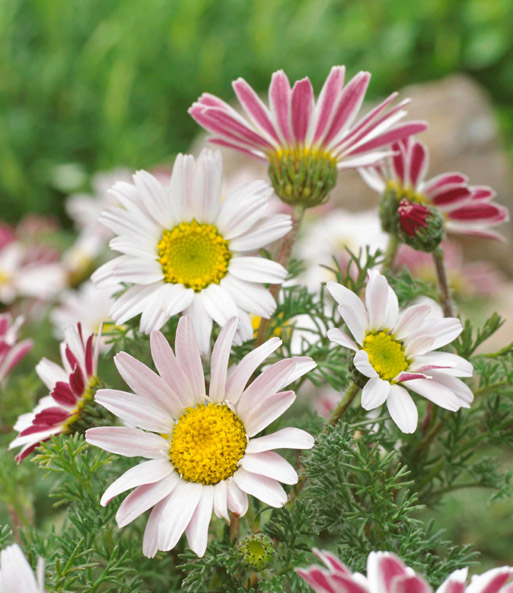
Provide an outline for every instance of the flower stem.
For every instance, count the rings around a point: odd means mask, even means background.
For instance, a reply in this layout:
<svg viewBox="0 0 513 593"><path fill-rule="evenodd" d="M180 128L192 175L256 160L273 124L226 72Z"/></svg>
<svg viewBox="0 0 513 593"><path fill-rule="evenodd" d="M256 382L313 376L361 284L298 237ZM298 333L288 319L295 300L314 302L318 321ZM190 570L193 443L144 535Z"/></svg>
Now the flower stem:
<svg viewBox="0 0 513 593"><path fill-rule="evenodd" d="M447 272L444 260L444 253L441 248L437 248L433 253L433 260L435 267L439 289L441 297L441 304L445 317L455 317L454 305L451 296Z"/></svg>
<svg viewBox="0 0 513 593"><path fill-rule="evenodd" d="M381 270L383 272L393 268L395 257L400 246L400 242L396 234L389 234L389 241L385 252Z"/></svg>
<svg viewBox="0 0 513 593"><path fill-rule="evenodd" d="M283 238L278 255L277 262L286 267L291 255L293 247L305 210L304 206L296 206L292 213L292 227L288 234ZM271 323L271 319L266 319L262 318L260 323L255 345L256 348L267 340ZM281 284L275 284L270 286L270 293L276 302L281 288Z"/></svg>
<svg viewBox="0 0 513 593"><path fill-rule="evenodd" d="M351 383L346 390L342 398L330 415L328 422L328 425L335 426L342 417L347 409L350 405L360 390L360 387L354 383Z"/></svg>

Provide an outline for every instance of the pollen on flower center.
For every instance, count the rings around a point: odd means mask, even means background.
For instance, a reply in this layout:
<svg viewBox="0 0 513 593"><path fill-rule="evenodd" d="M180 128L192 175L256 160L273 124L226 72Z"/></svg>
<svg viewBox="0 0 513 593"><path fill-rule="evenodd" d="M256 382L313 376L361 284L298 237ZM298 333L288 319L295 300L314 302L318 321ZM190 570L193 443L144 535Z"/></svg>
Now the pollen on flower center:
<svg viewBox="0 0 513 593"><path fill-rule="evenodd" d="M242 422L232 410L226 404L218 404L208 403L197 407L189 407L179 419L173 430L170 448L170 459L176 469L184 480L207 485L214 485L232 476L235 472L244 454L247 443L246 431Z"/></svg>
<svg viewBox="0 0 513 593"><path fill-rule="evenodd" d="M409 188L405 188L400 182L396 181L389 181L387 185L387 189L394 192L398 201L405 199L412 203L417 204L425 204L429 202L424 195L415 191L414 189Z"/></svg>
<svg viewBox="0 0 513 593"><path fill-rule="evenodd" d="M399 373L408 369L410 363L406 357L403 344L392 336L384 331L380 331L375 333L367 333L363 343L363 348L368 354L370 363L382 380L392 381Z"/></svg>
<svg viewBox="0 0 513 593"><path fill-rule="evenodd" d="M215 226L208 224L200 224L195 219L190 222L182 223L169 230L165 230L158 245L159 262L162 267L166 282L183 284L187 288L191 288L198 292L213 283L218 284L227 273L228 265L232 255L228 245L228 241L224 239Z"/></svg>

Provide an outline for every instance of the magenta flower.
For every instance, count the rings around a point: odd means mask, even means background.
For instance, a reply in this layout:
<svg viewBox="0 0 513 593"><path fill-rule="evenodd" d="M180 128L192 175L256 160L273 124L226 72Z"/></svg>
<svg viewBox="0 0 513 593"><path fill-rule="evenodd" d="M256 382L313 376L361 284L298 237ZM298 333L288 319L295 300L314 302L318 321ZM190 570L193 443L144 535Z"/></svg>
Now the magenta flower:
<svg viewBox="0 0 513 593"><path fill-rule="evenodd" d="M417 574L392 553L388 552L370 552L367 563L367 576L357 573L351 573L336 556L328 552L314 549L316 556L325 564L326 568L314 565L305 569L297 569L298 574L309 584L316 593L431 593L432 589L425 579ZM438 589L435 593L511 593L513 588L510 580L513 574L513 567L500 567L472 577L470 585L466 586L467 576L467 569L455 570Z"/></svg>
<svg viewBox="0 0 513 593"><path fill-rule="evenodd" d="M2 314L0 317L0 385L10 373L21 361L31 349L33 345L32 340L25 340L18 343L18 331L20 326L23 322L23 318L19 317L13 322L12 318L10 314Z"/></svg>
<svg viewBox="0 0 513 593"><path fill-rule="evenodd" d="M446 231L501 240L503 236L491 229L508 220L509 216L507 208L492 202L496 194L493 189L483 186L470 186L465 175L454 172L447 173L425 180L428 167L428 150L422 143L410 138L393 144L394 155L376 166L359 169L362 176L369 186L382 194L389 190L394 190L398 200L405 199L413 203L436 207L445 218Z"/></svg>
<svg viewBox="0 0 513 593"><path fill-rule="evenodd" d="M47 440L53 435L69 432L72 426L81 418L84 406L94 395L97 382L97 368L100 338L95 339L93 334L84 337L81 326L77 324L66 331L64 340L61 344L62 367L44 357L36 367L36 372L50 391L49 395L42 398L32 412L20 416L14 428L20 433L10 444L9 449L22 447L21 451L16 458L19 463L41 443Z"/></svg>

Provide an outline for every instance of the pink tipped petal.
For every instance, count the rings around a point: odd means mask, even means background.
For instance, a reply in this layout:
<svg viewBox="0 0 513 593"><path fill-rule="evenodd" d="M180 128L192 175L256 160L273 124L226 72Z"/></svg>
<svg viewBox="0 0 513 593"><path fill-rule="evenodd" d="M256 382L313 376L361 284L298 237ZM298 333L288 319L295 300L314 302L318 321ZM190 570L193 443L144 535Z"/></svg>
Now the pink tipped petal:
<svg viewBox="0 0 513 593"><path fill-rule="evenodd" d="M213 509L214 491L214 486L204 486L202 490L201 497L192 517L186 529L186 535L190 548L198 557L202 557L205 553L208 542L208 532Z"/></svg>
<svg viewBox="0 0 513 593"><path fill-rule="evenodd" d="M292 93L291 104L291 112L292 128L296 144L303 144L310 126L312 115L314 108L314 98L312 86L309 79L305 78L295 83Z"/></svg>
<svg viewBox="0 0 513 593"><path fill-rule="evenodd" d="M382 405L386 400L390 391L390 383L381 379L378 377L374 377L367 382L363 388L361 402L362 407L366 410L372 410Z"/></svg>
<svg viewBox="0 0 513 593"><path fill-rule="evenodd" d="M146 557L153 558L156 554L158 550L158 532L163 511L170 495L168 495L153 507L146 525L143 541L143 553Z"/></svg>
<svg viewBox="0 0 513 593"><path fill-rule="evenodd" d="M281 70L273 73L269 90L269 101L271 109L280 131L285 141L291 144L292 140L290 129L290 121L289 117L291 98L291 92L290 83L285 73Z"/></svg>
<svg viewBox="0 0 513 593"><path fill-rule="evenodd" d="M340 574L349 576L351 573L339 559L335 555L330 552L313 548L313 553L330 569Z"/></svg>
<svg viewBox="0 0 513 593"><path fill-rule="evenodd" d="M239 399L246 386L250 378L259 366L281 345L282 341L278 338L272 338L246 355L236 367L226 382L226 399L235 404Z"/></svg>
<svg viewBox="0 0 513 593"><path fill-rule="evenodd" d="M256 438L250 439L246 449L246 454L253 454L281 448L302 449L308 449L312 448L315 442L313 437L308 433L298 428L290 427L279 430L274 433Z"/></svg>
<svg viewBox="0 0 513 593"><path fill-rule="evenodd" d="M252 473L240 467L234 474L233 479L240 489L250 495L255 497L271 507L278 508L283 506L287 501L287 495L280 484L276 480Z"/></svg>
<svg viewBox="0 0 513 593"><path fill-rule="evenodd" d="M159 435L145 432L136 428L124 427L99 427L86 430L86 439L89 444L97 446L112 453L128 457L143 457L151 459L159 459L167 457L169 450L169 443Z"/></svg>
<svg viewBox="0 0 513 593"><path fill-rule="evenodd" d="M333 328L327 331L328 338L332 341L336 343L343 347L348 348L354 351L358 351L358 347L354 341L346 334L337 328Z"/></svg>
<svg viewBox="0 0 513 593"><path fill-rule="evenodd" d="M238 319L235 317L230 319L220 333L217 339L212 353L211 362L211 379L210 383L209 396L212 401L218 403L225 400L225 391L228 365L232 345L234 337L238 324Z"/></svg>
<svg viewBox="0 0 513 593"><path fill-rule="evenodd" d="M416 575L412 574L402 576L398 577L394 582L394 591L397 593L432 593L432 589L424 579Z"/></svg>
<svg viewBox="0 0 513 593"><path fill-rule="evenodd" d="M457 570L452 573L448 577L437 590L436 593L465 593L467 577L468 577L468 568L467 568Z"/></svg>
<svg viewBox="0 0 513 593"><path fill-rule="evenodd" d="M298 479L297 473L290 463L276 453L269 451L253 454L246 453L241 462L241 467L250 472L277 480L283 483L292 485L297 483Z"/></svg>
<svg viewBox="0 0 513 593"><path fill-rule="evenodd" d="M501 567L499 568L492 569L480 575L474 577L467 589L467 593L500 593L502 589L511 578L513 575L513 567Z"/></svg>
<svg viewBox="0 0 513 593"><path fill-rule="evenodd" d="M387 402L388 411L392 419L403 433L413 433L416 429L418 421L418 411L412 398L406 390L398 385L391 385L390 392Z"/></svg>
<svg viewBox="0 0 513 593"><path fill-rule="evenodd" d="M310 568L304 569L296 569L299 576L317 593L341 593L342 590L338 589L334 584L332 584L328 574L323 570L316 566L311 566Z"/></svg>
<svg viewBox="0 0 513 593"><path fill-rule="evenodd" d="M369 590L382 593L393 593L392 585L394 580L398 577L408 574L405 566L399 558L390 552L370 552L367 563L367 576L369 583Z"/></svg>
<svg viewBox="0 0 513 593"><path fill-rule="evenodd" d="M399 125L369 141L365 142L354 148L350 149L349 154L355 155L360 154L386 146L398 140L401 140L409 136L417 134L427 129L427 125L423 122L409 122L404 124Z"/></svg>

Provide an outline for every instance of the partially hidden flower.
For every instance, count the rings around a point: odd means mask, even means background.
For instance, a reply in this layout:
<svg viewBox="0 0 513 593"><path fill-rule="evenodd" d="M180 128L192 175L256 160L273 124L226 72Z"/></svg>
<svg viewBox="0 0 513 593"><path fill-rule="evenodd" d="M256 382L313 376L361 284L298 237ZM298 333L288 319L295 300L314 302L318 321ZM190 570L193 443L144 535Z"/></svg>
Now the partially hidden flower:
<svg viewBox="0 0 513 593"><path fill-rule="evenodd" d="M365 296L365 303L354 293L342 285L330 281L326 287L339 306L339 311L353 338L336 327L328 331L329 339L356 352L353 363L363 386L361 404L364 409L371 410L386 402L391 417L401 430L406 433L415 432L418 420L418 411L409 391L413 391L445 409L456 411L463 407L468 408L473 400L473 395L469 387L457 377L472 377L473 369L470 363L458 355L437 350L453 341L462 332L462 324L458 318L435 319L430 317L431 307L427 304L412 305L400 313L396 294L389 286L385 277L376 271L370 271Z"/></svg>
<svg viewBox="0 0 513 593"><path fill-rule="evenodd" d="M314 554L323 562L324 566L313 565L305 569L296 569L298 574L305 580L316 593L432 593L432 589L425 579L403 563L395 554L388 552L372 552L368 555L366 576L359 573L352 573L336 556L329 552L314 549ZM510 593L513 587L510 581L513 574L513 568L506 566L489 570L483 574L472 577L471 582L467 586L467 576L468 572L466 568L454 571L442 584L435 593Z"/></svg>
<svg viewBox="0 0 513 593"><path fill-rule="evenodd" d="M188 111L198 123L212 134L211 142L243 152L269 163L269 172L276 192L283 201L313 206L323 202L336 181L337 170L371 165L388 154L388 146L393 142L423 131L427 126L421 122L397 123L406 113L403 108L409 100L391 106L398 93L392 94L363 117L356 121L370 81L369 72L360 72L344 86L345 66L332 67L316 102L310 80L306 77L296 82L292 89L286 74L280 70L273 74L269 90L269 107L242 77L233 82L233 87L245 115L241 115L224 101L208 93L203 94Z"/></svg>
<svg viewBox="0 0 513 593"><path fill-rule="evenodd" d="M60 344L62 367L44 357L36 367L37 374L50 391L49 395L42 398L32 412L21 415L14 427L20 434L9 444L9 449L23 447L15 458L19 463L42 442L48 440L51 436L70 432L78 428L83 417L86 404L91 401L98 383L97 371L99 340L94 338L93 334L84 335L80 323L66 330L64 341Z"/></svg>
<svg viewBox="0 0 513 593"><path fill-rule="evenodd" d="M492 202L496 194L493 189L483 186L470 186L467 176L456 172L445 173L429 179L425 179L428 168L428 152L426 146L411 138L392 144L394 155L376 166L360 169L360 173L369 186L379 192L385 203L381 212L389 215L384 218L390 218L390 213L396 210L403 199L428 207L433 206L444 216L446 231L500 240L504 238L493 228L510 219L507 208ZM394 229L386 228L390 221L384 220L384 228L389 232Z"/></svg>
<svg viewBox="0 0 513 593"><path fill-rule="evenodd" d="M295 469L273 450L282 448L307 449L313 446L314 440L308 433L296 428L285 428L261 437L256 436L289 408L295 399L295 392L283 389L315 366L309 357L284 359L268 367L249 384L250 379L266 358L280 346L281 340L272 338L245 356L228 376L227 368L238 319L233 318L223 327L213 349L208 395L198 346L191 319L185 315L179 319L174 353L161 332L152 332L150 340L152 356L159 375L128 354L120 353L114 358L118 371L134 393L112 390L98 390L96 401L120 418L127 426L90 428L86 434L87 441L110 452L128 457L144 457L149 460L133 467L114 482L104 493L100 504L105 505L114 497L130 489L136 488L123 500L116 517L119 528L127 525L153 506L146 527L143 544L143 553L152 558L158 550L171 550L184 532L193 551L200 557L206 551L211 513L230 522L228 510L238 517L244 515L248 507L248 494L273 507L281 507L287 502L287 495L280 483L295 484L298 479Z"/></svg>
<svg viewBox="0 0 513 593"><path fill-rule="evenodd" d="M0 314L0 386L10 373L21 361L27 354L32 349L33 341L29 339L18 342L18 337L19 329L23 321L23 317L18 317L13 321L11 314Z"/></svg>
<svg viewBox="0 0 513 593"><path fill-rule="evenodd" d="M134 184L116 184L113 189L123 207L108 207L99 219L118 235L109 243L112 249L123 254L96 270L92 280L100 287L126 282L130 287L115 303L110 312L115 324L122 324L141 313L140 328L145 333L160 329L171 317L184 312L191 315L202 351L208 351L213 321L222 326L234 315L240 319L239 340L248 340L254 335L249 313L268 318L275 311L276 303L263 283L277 284L284 280L287 272L279 263L254 255L255 251L282 237L291 229L290 215L266 214L272 190L265 181L257 181L238 189L222 200L222 160L219 152L203 151L197 160L190 156L179 155L176 159L169 187L163 186L154 176L142 171L133 176Z"/></svg>
<svg viewBox="0 0 513 593"><path fill-rule="evenodd" d="M7 547L0 552L0 591L7 593L45 593L44 584L44 562L42 558L38 559L37 567L35 575L32 569L19 546L15 544Z"/></svg>
<svg viewBox="0 0 513 593"><path fill-rule="evenodd" d="M408 245L419 251L432 252L439 246L445 235L443 217L435 207L409 201L402 198L397 209L398 217L398 234L401 240Z"/></svg>

